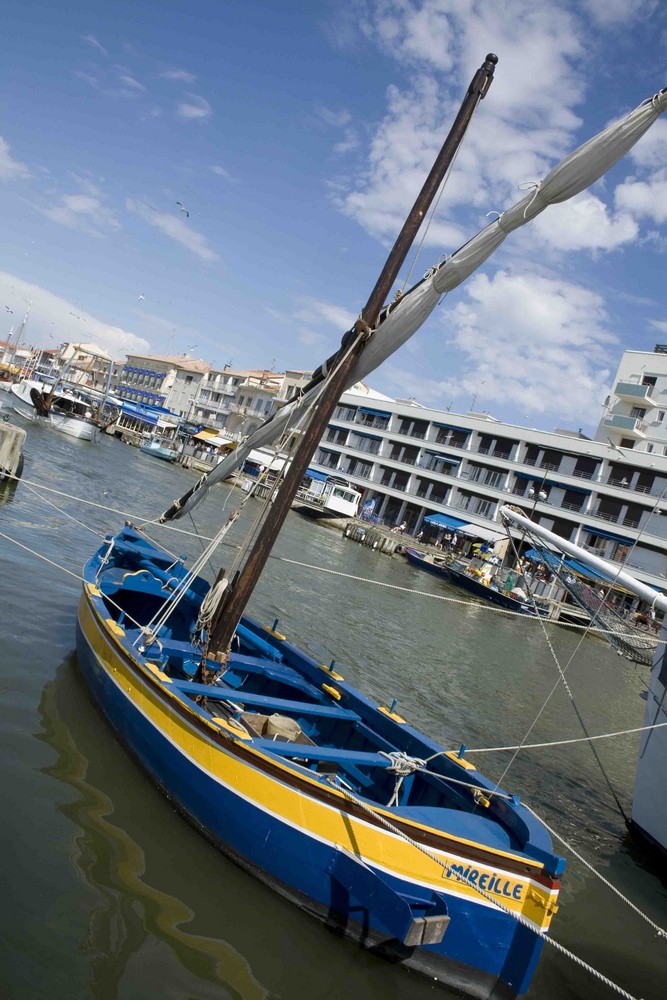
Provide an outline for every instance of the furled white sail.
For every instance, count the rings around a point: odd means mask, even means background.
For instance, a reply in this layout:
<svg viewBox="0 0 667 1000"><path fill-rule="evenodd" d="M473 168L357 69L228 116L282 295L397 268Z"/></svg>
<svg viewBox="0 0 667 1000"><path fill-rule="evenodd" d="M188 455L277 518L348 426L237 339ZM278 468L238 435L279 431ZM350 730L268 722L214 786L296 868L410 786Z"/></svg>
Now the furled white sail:
<svg viewBox="0 0 667 1000"><path fill-rule="evenodd" d="M613 124L563 159L534 190L483 230L405 294L377 327L353 371L346 388L366 377L407 341L426 320L443 294L458 286L488 259L510 232L532 220L549 205L567 200L591 185L622 157L643 135L667 107L667 87L646 101L624 118ZM321 382L299 398L289 403L261 426L242 444L197 483L196 487L163 516L164 520L180 517L203 499L209 486L221 481L241 466L251 451L276 440L289 428L296 429L327 383Z"/></svg>
<svg viewBox="0 0 667 1000"><path fill-rule="evenodd" d="M509 505L502 505L499 510L501 517L516 527L521 528L551 544L559 550L575 559L585 563L617 584L622 586L655 608L667 613L667 596L640 581L622 569L620 564L602 558L560 536L530 519Z"/></svg>

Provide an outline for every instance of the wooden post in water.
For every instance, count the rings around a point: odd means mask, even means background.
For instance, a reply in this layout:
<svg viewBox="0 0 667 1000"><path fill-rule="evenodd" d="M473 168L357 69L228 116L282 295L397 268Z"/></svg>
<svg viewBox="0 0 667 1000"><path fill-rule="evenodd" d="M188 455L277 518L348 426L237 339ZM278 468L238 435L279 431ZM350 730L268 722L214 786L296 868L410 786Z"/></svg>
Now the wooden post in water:
<svg viewBox="0 0 667 1000"><path fill-rule="evenodd" d="M360 317L343 339L341 348L315 375L307 389L321 381L329 370L335 369L321 398L315 405L313 414L302 436L283 481L248 558L222 600L211 626L209 645L210 652L225 653L269 555L314 453L325 431L332 413L340 398L373 330L376 326L382 309L417 233L462 140L475 108L488 91L498 58L490 53L472 80L455 121L399 235Z"/></svg>

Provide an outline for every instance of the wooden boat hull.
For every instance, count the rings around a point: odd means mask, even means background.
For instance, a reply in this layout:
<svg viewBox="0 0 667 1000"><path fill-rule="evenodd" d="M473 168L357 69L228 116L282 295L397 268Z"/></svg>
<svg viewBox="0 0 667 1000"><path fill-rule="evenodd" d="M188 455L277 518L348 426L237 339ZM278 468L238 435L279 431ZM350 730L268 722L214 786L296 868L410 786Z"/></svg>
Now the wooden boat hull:
<svg viewBox="0 0 667 1000"><path fill-rule="evenodd" d="M361 810L304 768L294 769L223 726L213 724L193 703L185 704L163 673L129 645L122 628L107 617L90 562L80 606L77 645L80 667L90 689L120 738L177 808L220 849L277 890L341 932L407 966L439 978L474 997L511 996L525 992L539 956L559 885L544 877L543 866L502 844L479 843L418 825L399 808L391 818L459 871L474 869L509 908L534 923L535 930L521 925L435 862ZM446 902L447 930L439 944L406 945L397 932L400 906L407 899L414 914L426 914L434 898ZM243 623L289 655L289 662L327 681L318 663L245 618ZM334 682L355 711L378 710L340 679ZM403 736L419 733L385 716L387 731L400 726Z"/></svg>

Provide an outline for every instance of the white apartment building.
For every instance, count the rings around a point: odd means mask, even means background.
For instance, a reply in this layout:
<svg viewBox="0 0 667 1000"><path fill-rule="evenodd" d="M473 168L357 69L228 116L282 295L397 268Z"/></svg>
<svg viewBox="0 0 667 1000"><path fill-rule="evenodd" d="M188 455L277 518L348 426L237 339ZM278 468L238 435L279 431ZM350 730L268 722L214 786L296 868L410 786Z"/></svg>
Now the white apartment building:
<svg viewBox="0 0 667 1000"><path fill-rule="evenodd" d="M625 449L652 454L662 457L667 456L667 345L657 344L653 352L629 351L624 352L610 393L605 402L605 410L596 433L596 440L605 441Z"/></svg>
<svg viewBox="0 0 667 1000"><path fill-rule="evenodd" d="M201 380L192 408L191 421L202 424L232 440L237 440L254 432L266 418L272 414L286 379L284 374L270 371L254 370L235 371L226 366L222 371L209 370Z"/></svg>
<svg viewBox="0 0 667 1000"><path fill-rule="evenodd" d="M200 382L211 368L207 363L199 359L192 359L187 356L145 356L128 354L127 361L120 371L114 391L118 396L130 402L163 407L187 419L192 407Z"/></svg>
<svg viewBox="0 0 667 1000"><path fill-rule="evenodd" d="M502 423L485 413L456 414L424 407L414 402L360 393L358 386L342 397L311 464L321 471L338 473L363 491L365 501L374 500L374 513L385 523L407 523L407 530L415 536L422 529L433 538L438 525L472 537L497 538L504 530L498 515L499 506L510 503L522 508L550 530L611 560L625 560L632 573L656 588L667 589L667 458L661 453L626 448L611 441L590 440L578 432L558 430L550 432Z"/></svg>

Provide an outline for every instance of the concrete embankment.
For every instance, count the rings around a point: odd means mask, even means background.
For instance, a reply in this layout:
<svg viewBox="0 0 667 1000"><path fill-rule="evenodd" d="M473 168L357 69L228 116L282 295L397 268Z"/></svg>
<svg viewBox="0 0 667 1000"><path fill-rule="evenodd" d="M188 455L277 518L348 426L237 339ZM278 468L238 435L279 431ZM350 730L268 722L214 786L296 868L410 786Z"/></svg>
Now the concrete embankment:
<svg viewBox="0 0 667 1000"><path fill-rule="evenodd" d="M26 431L2 419L0 423L0 479L7 474L12 476L19 475L22 465L22 451L26 436Z"/></svg>

